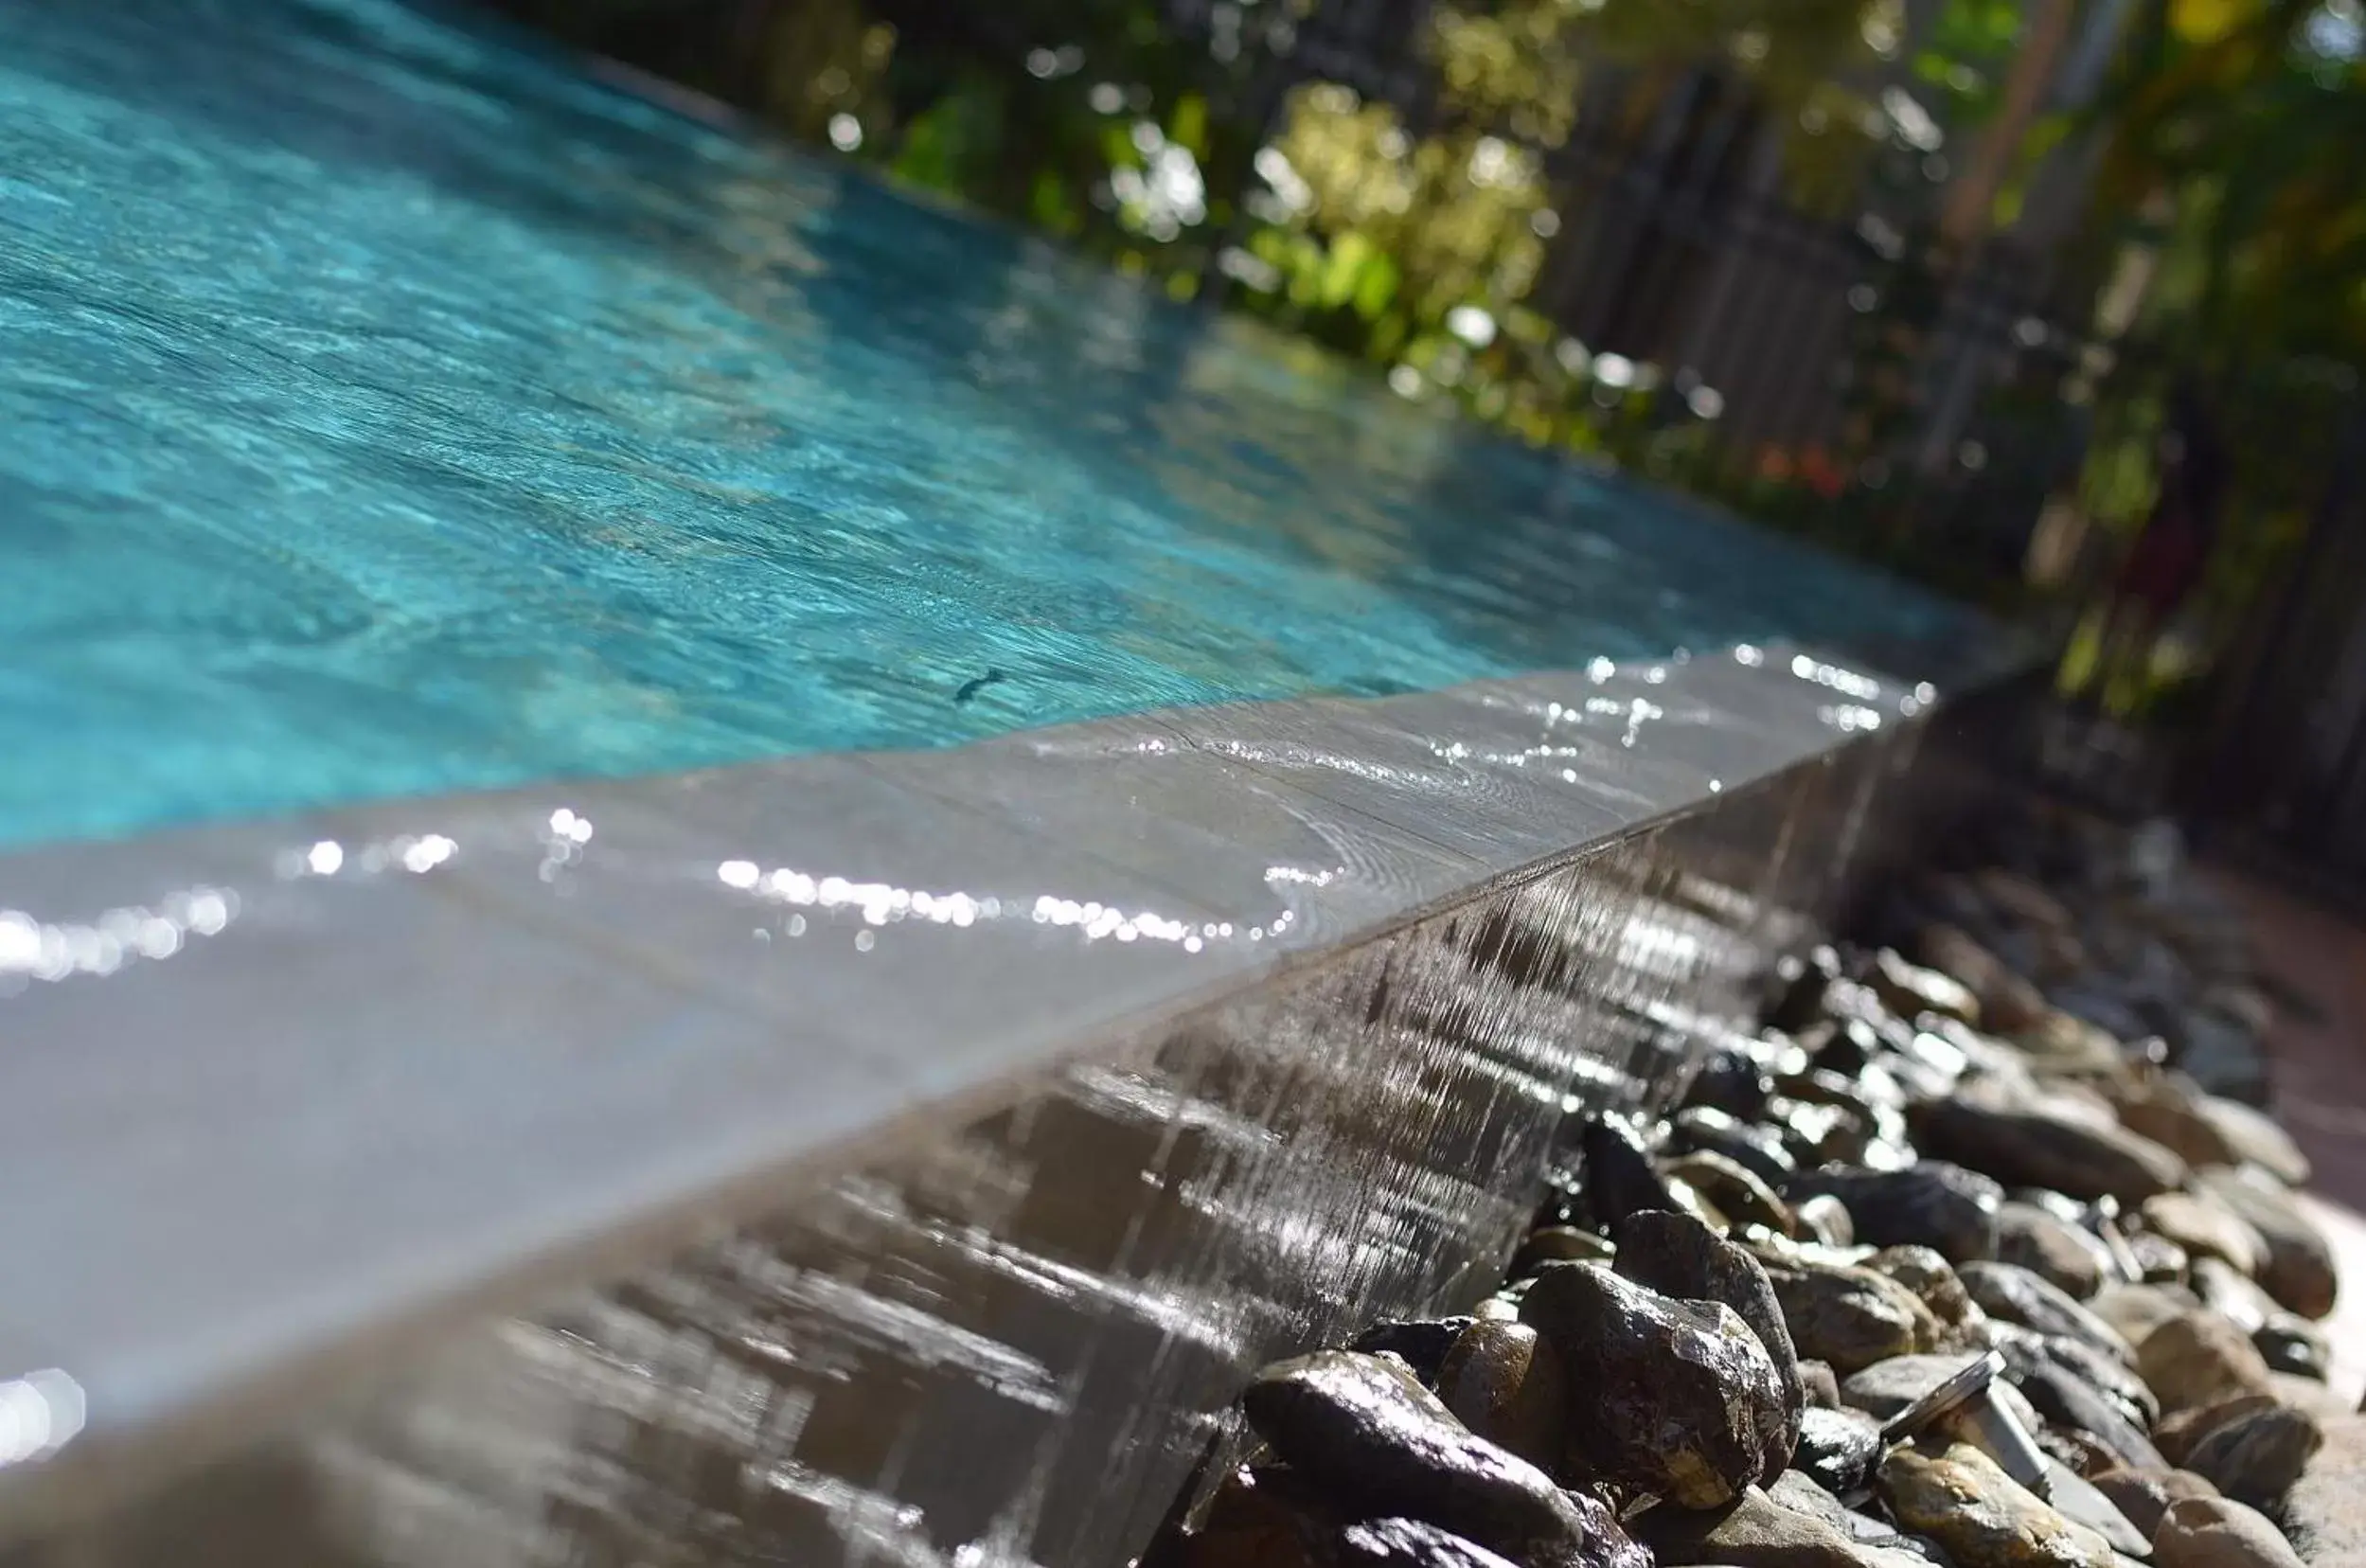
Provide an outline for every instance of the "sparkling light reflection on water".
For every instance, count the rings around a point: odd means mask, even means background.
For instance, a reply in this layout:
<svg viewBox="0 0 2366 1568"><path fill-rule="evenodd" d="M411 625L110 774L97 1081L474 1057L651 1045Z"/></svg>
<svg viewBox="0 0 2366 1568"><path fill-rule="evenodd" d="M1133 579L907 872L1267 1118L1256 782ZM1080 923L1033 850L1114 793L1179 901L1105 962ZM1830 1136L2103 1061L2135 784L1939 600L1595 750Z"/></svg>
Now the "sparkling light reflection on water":
<svg viewBox="0 0 2366 1568"><path fill-rule="evenodd" d="M582 774L625 775L807 750L943 744L1032 724L1219 698L1382 692L1749 639L1820 642L1945 681L1937 651L1969 635L1956 611L1670 501L1480 440L1247 328L1184 312L1012 237L609 91L555 62L380 0L0 0L0 844L82 835L336 801Z"/></svg>

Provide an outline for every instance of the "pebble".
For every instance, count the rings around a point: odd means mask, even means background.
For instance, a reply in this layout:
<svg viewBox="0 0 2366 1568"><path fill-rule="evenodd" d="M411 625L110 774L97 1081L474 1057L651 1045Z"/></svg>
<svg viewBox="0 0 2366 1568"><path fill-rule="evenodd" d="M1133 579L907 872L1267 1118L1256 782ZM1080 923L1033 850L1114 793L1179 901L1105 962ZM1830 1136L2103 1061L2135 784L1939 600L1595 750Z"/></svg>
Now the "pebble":
<svg viewBox="0 0 2366 1568"><path fill-rule="evenodd" d="M1793 1212L1801 1236L1833 1247L1848 1247L1857 1241L1854 1221L1845 1205L1836 1197L1826 1194L1805 1199L1794 1205Z"/></svg>
<svg viewBox="0 0 2366 1568"><path fill-rule="evenodd" d="M2008 1263L1966 1263L1959 1273L1971 1298L1992 1317L2021 1325L2044 1334L2065 1336L2086 1344L2101 1353L2132 1364L2136 1355L2124 1337L2101 1317L2037 1274Z"/></svg>
<svg viewBox="0 0 2366 1568"><path fill-rule="evenodd" d="M2115 1553L2142 1559L2151 1556L2149 1533L2138 1529L2108 1497L2073 1470L2056 1461L2050 1461L2046 1502L2066 1519L2095 1531Z"/></svg>
<svg viewBox="0 0 2366 1568"><path fill-rule="evenodd" d="M2312 1564L2366 1560L2366 1416L2327 1418L2320 1423L2324 1442L2304 1466L2302 1472L2286 1496L2279 1516L2289 1540L2303 1559Z"/></svg>
<svg viewBox="0 0 2366 1568"><path fill-rule="evenodd" d="M1335 1556L1333 1536L1341 1523L1335 1512L1310 1492L1304 1480L1286 1471L1256 1473L1245 1470L1216 1490L1203 1522L1185 1535L1162 1535L1143 1559L1142 1568L1331 1568Z"/></svg>
<svg viewBox="0 0 2366 1568"><path fill-rule="evenodd" d="M1927 1160L1901 1170L1843 1169L1806 1171L1784 1190L1788 1200L1826 1194L1839 1199L1850 1214L1858 1242L1873 1246L1928 1245L1954 1264L1995 1256L1998 1216L2004 1191L1993 1179L1941 1161Z"/></svg>
<svg viewBox="0 0 2366 1568"><path fill-rule="evenodd" d="M2323 1437L2315 1418L2284 1405L2270 1405L2217 1424L2190 1447L2182 1466L2210 1481L2226 1496L2261 1508L2275 1508L2300 1476L2308 1459L2323 1445Z"/></svg>
<svg viewBox="0 0 2366 1568"><path fill-rule="evenodd" d="M1634 1530L1662 1568L1691 1568L1695 1565L1715 1565L1718 1568L1927 1568L1920 1559L1901 1552L1859 1543L1827 1519L1779 1505L1763 1489L1752 1486L1726 1507L1709 1512L1656 1507L1634 1522Z"/></svg>
<svg viewBox="0 0 2366 1568"><path fill-rule="evenodd" d="M2166 1412L2206 1407L2241 1395L2269 1393L2268 1368L2247 1336L2229 1321L2201 1309L2177 1315L2154 1328L2137 1349L2136 1368Z"/></svg>
<svg viewBox="0 0 2366 1568"><path fill-rule="evenodd" d="M1240 1399L1249 1421L1286 1464L1350 1513L1417 1517L1517 1561L1545 1561L1559 1565L1633 1562L1604 1539L1603 1523L1539 1468L1469 1432L1400 1364L1389 1359L1346 1351L1323 1351L1268 1367L1254 1379Z"/></svg>
<svg viewBox="0 0 2366 1568"><path fill-rule="evenodd" d="M1985 1317L1968 1292L1957 1273L1932 1247L1907 1245L1883 1248L1866 1259L1863 1266L1894 1280L1914 1292L1944 1327L1963 1328L1978 1324Z"/></svg>
<svg viewBox="0 0 2366 1568"><path fill-rule="evenodd" d="M1364 1354L1393 1354L1407 1363L1423 1382L1434 1385L1440 1365L1458 1338L1476 1320L1468 1315L1443 1319L1386 1322L1372 1327L1350 1343L1348 1348Z"/></svg>
<svg viewBox="0 0 2366 1568"><path fill-rule="evenodd" d="M1812 1407L1803 1413L1799 1438L1791 1465L1835 1494L1850 1493L1865 1484L1883 1448L1879 1423L1860 1411Z"/></svg>
<svg viewBox="0 0 2366 1568"><path fill-rule="evenodd" d="M1661 1168L1665 1176L1691 1188L1734 1224L1756 1224L1785 1236L1796 1235L1796 1221L1789 1209L1764 1180L1734 1159L1715 1151L1699 1150L1664 1162Z"/></svg>
<svg viewBox="0 0 2366 1568"><path fill-rule="evenodd" d="M2189 1259L2183 1249L2166 1238L2149 1232L2140 1232L2126 1238L2130 1256L2137 1265L2139 1281L2149 1283L2181 1284L2187 1276Z"/></svg>
<svg viewBox="0 0 2366 1568"><path fill-rule="evenodd" d="M1804 1358L1797 1363L1806 1403L1810 1408L1837 1409L1841 1407L1837 1375L1827 1363Z"/></svg>
<svg viewBox="0 0 2366 1568"><path fill-rule="evenodd" d="M1980 1001L1969 987L1939 970L1913 965L1894 950L1883 948L1877 953L1867 980L1881 1002L1901 1019L1912 1020L1924 1013L1940 1014L1977 1028L1983 1020Z"/></svg>
<svg viewBox="0 0 2366 1568"><path fill-rule="evenodd" d="M1670 1212L1647 1212L1631 1216L1618 1226L1618 1273L1665 1295L1690 1300L1720 1302L1732 1309L1757 1338L1776 1372L1788 1418L1770 1436L1768 1463L1758 1479L1770 1483L1788 1463L1799 1435L1799 1414L1806 1401L1798 1357L1782 1308L1764 1267L1750 1252L1722 1238L1692 1217Z"/></svg>
<svg viewBox="0 0 2366 1568"><path fill-rule="evenodd" d="M1998 1260L2028 1269L2074 1297L2082 1300L2096 1294L2111 1267L2110 1255L2100 1238L2037 1205L2010 1200L1999 1208Z"/></svg>
<svg viewBox="0 0 2366 1568"><path fill-rule="evenodd" d="M1551 1264L1539 1273L1521 1305L1521 1318L1554 1345L1567 1374L1570 1420L1572 1471L1667 1498L1688 1507L1713 1507L1728 1501L1754 1477L1779 1468L1786 1434L1796 1434L1797 1412L1764 1345L1734 1310L1720 1302L1679 1300L1661 1294L1593 1263Z"/></svg>
<svg viewBox="0 0 2366 1568"><path fill-rule="evenodd" d="M1842 1378L1885 1360L1936 1349L1942 1325L1919 1296L1903 1285L1870 1269L1778 1259L1769 1264L1766 1273L1799 1353L1826 1363Z"/></svg>
<svg viewBox="0 0 2366 1568"><path fill-rule="evenodd" d="M1606 1226L1630 1213L1646 1210L1698 1209L1688 1194L1667 1181L1654 1164L1639 1131L1623 1116L1604 1116L1588 1125L1582 1136L1586 1198L1595 1218Z"/></svg>
<svg viewBox="0 0 2366 1568"><path fill-rule="evenodd" d="M1428 1523L1403 1518L1389 1518L1358 1522L1342 1529L1336 1538L1335 1556L1337 1562L1356 1568L1515 1568L1506 1559Z"/></svg>
<svg viewBox="0 0 2366 1568"><path fill-rule="evenodd" d="M1767 1488L1769 1498L1785 1508L1823 1522L1858 1545L1912 1552L1918 1556L1936 1552L1928 1541L1906 1536L1888 1521L1848 1506L1838 1496L1799 1470L1791 1470Z"/></svg>
<svg viewBox="0 0 2366 1568"><path fill-rule="evenodd" d="M1608 1238L1572 1225L1553 1225L1533 1230L1516 1255L1509 1272L1515 1279L1533 1275L1544 1263L1558 1261L1607 1261L1614 1253Z"/></svg>
<svg viewBox="0 0 2366 1568"><path fill-rule="evenodd" d="M2096 1440L2119 1465L2158 1468L2165 1464L2137 1413L2089 1381L2051 1353L2050 1343L2037 1335L2014 1339L2001 1346L2014 1383L2043 1418L2065 1425Z"/></svg>
<svg viewBox="0 0 2366 1568"><path fill-rule="evenodd" d="M1797 1167L1778 1131L1748 1123L1715 1107L1698 1106L1680 1112L1671 1122L1671 1141L1684 1151L1704 1151L1721 1154L1754 1173L1771 1188L1780 1186L1797 1173Z"/></svg>
<svg viewBox="0 0 2366 1568"><path fill-rule="evenodd" d="M2102 1538L2075 1524L2009 1477L1980 1451L1959 1442L1936 1457L1910 1446L1894 1450L1877 1471L1879 1493L1900 1525L1935 1540L1962 1568L2110 1568L2111 1549Z"/></svg>
<svg viewBox="0 0 2366 1568"><path fill-rule="evenodd" d="M2283 1311L2276 1302L2250 1277L2248 1272L2239 1272L2221 1256L2197 1257L2188 1282L2203 1307L2224 1317L2247 1334L2255 1334L2272 1316Z"/></svg>
<svg viewBox="0 0 2366 1568"><path fill-rule="evenodd" d="M2272 1372L2296 1376L2323 1384L2330 1377L2332 1354L2330 1344L2323 1332L2314 1325L2291 1312L2276 1311L2251 1333L2252 1342Z"/></svg>
<svg viewBox="0 0 2366 1568"><path fill-rule="evenodd" d="M1434 1381L1438 1398L1472 1433L1547 1470L1557 1465L1565 1449L1566 1381L1557 1353L1531 1327L1515 1322L1476 1321L1467 1327L1444 1357Z"/></svg>
<svg viewBox="0 0 2366 1568"><path fill-rule="evenodd" d="M2049 1009L2041 992L1967 934L1951 925L1926 926L1915 945L1919 959L1958 979L1978 997L1984 1021L1994 1029L2010 1034L2037 1024Z"/></svg>
<svg viewBox="0 0 2366 1568"><path fill-rule="evenodd" d="M2271 1523L2255 1509L2224 1498L2190 1498L2177 1502L2166 1510L2154 1536L2155 1559L2160 1568L2301 1568L2303 1559Z"/></svg>
<svg viewBox="0 0 2366 1568"><path fill-rule="evenodd" d="M2176 1192L2160 1194L2145 1200L2140 1209L2144 1225L2185 1250L2191 1268L2208 1257L2220 1260L2246 1277L2256 1275L2266 1262L2267 1244L2256 1229L2224 1203L2205 1193Z"/></svg>
<svg viewBox="0 0 2366 1568"><path fill-rule="evenodd" d="M2127 1362L2096 1350L2087 1343L2059 1336L2041 1336L2045 1355L2119 1404L2138 1423L2148 1428L2160 1417L2159 1402L2149 1388Z"/></svg>
<svg viewBox="0 0 2366 1568"><path fill-rule="evenodd" d="M2198 1110L2232 1149L2233 1156L2223 1163L2235 1167L2249 1165L2260 1168L2288 1187L2302 1187L2311 1176L2310 1162L2287 1131L2264 1111L2237 1100L2204 1094Z"/></svg>
<svg viewBox="0 0 2366 1568"><path fill-rule="evenodd" d="M2068 1114L2055 1103L2019 1104L2000 1096L1981 1097L1968 1091L1924 1107L1914 1125L1917 1146L1927 1154L1970 1166L2012 1185L2043 1187L2086 1200L2108 1196L2128 1203L2181 1187L2189 1176L2186 1164L2171 1151L2117 1125Z"/></svg>
<svg viewBox="0 0 2366 1568"><path fill-rule="evenodd" d="M2138 1284L2108 1284L2086 1303L2089 1309L2113 1327L2131 1345L2141 1348L2143 1342L2155 1328L2203 1305L2198 1295L2181 1285Z"/></svg>
<svg viewBox="0 0 2366 1568"><path fill-rule="evenodd" d="M2194 1446L2218 1426L2240 1416L2273 1407L2278 1402L2271 1394L2256 1393L2235 1396L2209 1405L2175 1411L2156 1425L2153 1434L2157 1445L2170 1463L2183 1467Z"/></svg>
<svg viewBox="0 0 2366 1568"><path fill-rule="evenodd" d="M2197 1187L2217 1198L2258 1231L2267 1250L2263 1263L2254 1277L2281 1305L2308 1319L2322 1318L2331 1311L2336 1297L2337 1277L2330 1247L2289 1194L2273 1186L2265 1176L2255 1178L2229 1167L2206 1167L2195 1173Z"/></svg>
<svg viewBox="0 0 2366 1568"><path fill-rule="evenodd" d="M2201 1477L2181 1470L2120 1468L2097 1473L2090 1479L2094 1488L2108 1497L2135 1528L2151 1539L2164 1511L2173 1503L2187 1498L2212 1498L2218 1495L2215 1488Z"/></svg>
<svg viewBox="0 0 2366 1568"><path fill-rule="evenodd" d="M1771 1090L1762 1067L1748 1050L1736 1044L1719 1043L1712 1046L1684 1092L1685 1107L1712 1110L1749 1122L1764 1114Z"/></svg>

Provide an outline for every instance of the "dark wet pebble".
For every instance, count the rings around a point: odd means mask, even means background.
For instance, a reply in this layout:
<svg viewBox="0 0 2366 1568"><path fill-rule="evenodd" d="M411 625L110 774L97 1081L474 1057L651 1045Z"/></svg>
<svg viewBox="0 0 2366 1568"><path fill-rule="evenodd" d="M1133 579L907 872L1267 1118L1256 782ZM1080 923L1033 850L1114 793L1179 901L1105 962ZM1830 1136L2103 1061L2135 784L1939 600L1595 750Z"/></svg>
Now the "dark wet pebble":
<svg viewBox="0 0 2366 1568"><path fill-rule="evenodd" d="M1521 1457L1548 1470L1558 1463L1563 1451L1566 1423L1566 1381L1557 1356L1532 1327L1518 1322L1478 1321L1468 1326L1446 1354L1435 1379L1435 1391L1445 1406L1473 1433L1497 1443Z"/></svg>
<svg viewBox="0 0 2366 1568"><path fill-rule="evenodd" d="M2002 1347L2011 1380L2040 1416L2087 1434L2101 1445L2117 1464L2134 1467L2158 1467L2165 1464L2135 1413L2093 1385L2049 1353L2046 1340L2036 1336L2013 1339Z"/></svg>
<svg viewBox="0 0 2366 1568"><path fill-rule="evenodd" d="M1251 1382L1240 1401L1253 1427L1284 1462L1347 1512L1368 1516L1401 1515L1418 1518L1518 1561L1577 1564L1600 1559L1595 1528L1580 1504L1536 1467L1468 1431L1400 1364L1383 1358L1344 1351L1326 1351L1269 1366Z"/></svg>
<svg viewBox="0 0 2366 1568"><path fill-rule="evenodd" d="M1561 1261L1605 1261L1611 1256L1613 1250L1609 1240L1592 1232L1569 1225L1552 1225L1532 1231L1516 1254L1509 1270L1512 1278L1522 1279L1532 1275L1546 1263Z"/></svg>
<svg viewBox="0 0 2366 1568"><path fill-rule="evenodd" d="M2251 1334L2252 1343L2271 1370L2323 1382L2330 1377L2331 1346L2322 1330L2295 1313L2277 1311Z"/></svg>
<svg viewBox="0 0 2366 1568"><path fill-rule="evenodd" d="M1723 1111L1709 1107L1696 1107L1680 1112L1671 1121L1671 1146L1682 1151L1707 1151L1721 1154L1752 1171L1771 1187L1778 1187L1797 1172L1796 1165L1786 1149L1779 1131L1745 1122Z"/></svg>
<svg viewBox="0 0 2366 1568"><path fill-rule="evenodd" d="M1721 1043L1711 1047L1682 1097L1685 1108L1711 1110L1746 1122L1763 1115L1771 1089L1761 1064L1741 1045Z"/></svg>
<svg viewBox="0 0 2366 1568"><path fill-rule="evenodd" d="M1606 1227L1631 1213L1648 1210L1689 1210L1694 1207L1658 1169L1640 1131L1624 1117L1612 1115L1599 1118L1588 1125L1581 1136L1588 1203L1595 1219Z"/></svg>
<svg viewBox="0 0 2366 1568"><path fill-rule="evenodd" d="M1576 1473L1653 1493L1689 1507L1717 1507L1767 1470L1796 1420L1796 1410L1766 1347L1740 1316L1724 1303L1671 1298L1592 1263L1548 1265L1522 1304L1522 1320L1538 1328L1558 1350L1570 1381L1572 1470Z"/></svg>
<svg viewBox="0 0 2366 1568"><path fill-rule="evenodd" d="M1335 1561L1355 1568L1517 1568L1503 1557L1425 1522L1398 1517L1362 1521L1343 1527L1335 1539Z"/></svg>
<svg viewBox="0 0 2366 1568"><path fill-rule="evenodd" d="M1835 1495L1850 1492L1864 1485L1881 1452L1880 1424L1859 1411L1810 1408L1803 1413L1799 1441L1792 1459L1792 1468L1805 1472Z"/></svg>
<svg viewBox="0 0 2366 1568"><path fill-rule="evenodd" d="M1142 1559L1142 1568L1334 1568L1336 1533L1344 1521L1302 1479L1284 1470L1244 1471L1223 1484L1211 1499L1203 1521L1192 1531L1164 1530Z"/></svg>
<svg viewBox="0 0 2366 1568"><path fill-rule="evenodd" d="M1749 1251L1720 1238L1693 1217L1671 1212L1647 1212L1630 1216L1617 1227L1618 1273L1662 1293L1678 1299L1718 1302L1732 1309L1758 1339L1777 1375L1786 1418L1770 1435L1768 1463L1759 1479L1770 1480L1788 1464L1799 1433L1798 1414L1806 1401L1797 1354L1779 1301L1764 1267Z"/></svg>
<svg viewBox="0 0 2366 1568"><path fill-rule="evenodd" d="M1349 1350L1368 1354L1392 1354L1405 1362L1424 1383L1434 1385L1440 1364L1458 1337L1474 1320L1468 1315L1443 1319L1388 1322L1373 1326L1350 1343Z"/></svg>
<svg viewBox="0 0 2366 1568"><path fill-rule="evenodd" d="M1819 1194L1836 1197L1848 1208L1859 1243L1879 1247L1911 1244L1930 1245L1953 1264L1994 1256L1997 1241L1997 1213L2003 1200L2002 1188L1990 1178L1938 1161L1926 1161L1900 1171L1852 1168L1807 1170L1785 1188L1785 1197L1793 1202Z"/></svg>
<svg viewBox="0 0 2366 1568"><path fill-rule="evenodd" d="M2081 1300L2093 1295L2112 1271L2111 1255L2102 1239L2083 1227L2036 1204L2009 1200L1999 1211L1998 1260L2028 1269Z"/></svg>
<svg viewBox="0 0 2366 1568"><path fill-rule="evenodd" d="M2217 1425L2194 1443L2183 1459L2183 1467L2210 1481L2225 1495L2256 1507L2275 1511L2309 1460L2324 1443L2319 1422L2303 1412L2280 1405L2251 1412Z"/></svg>
<svg viewBox="0 0 2366 1568"><path fill-rule="evenodd" d="M2105 1321L2046 1279L2025 1269L1994 1261L1965 1264L1959 1272L1968 1292L1988 1315L2051 1335L2063 1335L2085 1342L2100 1352L2132 1364L2135 1355L2126 1340Z"/></svg>
<svg viewBox="0 0 2366 1568"><path fill-rule="evenodd" d="M1966 1094L1925 1105L1913 1119L1916 1146L1933 1157L1964 1163L2014 1185L2043 1187L2077 1198L2113 1197L2126 1203L2180 1188L2189 1174L2185 1163L2171 1151L2120 1127L2043 1107L2013 1103L2001 1096L1976 1096Z"/></svg>
<svg viewBox="0 0 2366 1568"><path fill-rule="evenodd" d="M1825 990L1842 975L1842 966L1839 952L1828 944L1820 944L1802 956L1787 956L1778 962L1777 976L1784 988L1765 1017L1769 1027L1794 1034L1823 1018Z"/></svg>
<svg viewBox="0 0 2366 1568"><path fill-rule="evenodd" d="M2099 1350L2084 1341L2057 1335L2038 1337L2047 1355L2127 1411L2131 1419L2147 1428L2160 1417L2159 1401L2133 1367L2116 1357Z"/></svg>
<svg viewBox="0 0 2366 1568"><path fill-rule="evenodd" d="M1663 1174L1693 1190L1734 1225L1756 1224L1784 1237L1795 1235L1796 1223L1788 1208L1763 1180L1737 1162L1715 1151L1699 1150L1662 1163Z"/></svg>

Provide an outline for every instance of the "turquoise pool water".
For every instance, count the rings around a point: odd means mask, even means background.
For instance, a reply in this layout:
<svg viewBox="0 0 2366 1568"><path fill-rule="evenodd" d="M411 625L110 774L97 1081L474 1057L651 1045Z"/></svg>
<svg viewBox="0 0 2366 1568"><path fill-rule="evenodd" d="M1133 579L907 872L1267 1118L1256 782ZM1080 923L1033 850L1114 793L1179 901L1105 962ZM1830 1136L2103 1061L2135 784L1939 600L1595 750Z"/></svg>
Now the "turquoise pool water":
<svg viewBox="0 0 2366 1568"><path fill-rule="evenodd" d="M1257 331L1168 305L1004 231L915 205L845 171L709 127L596 83L561 60L381 0L0 0L0 844L94 835L346 800L577 775L626 775L817 749L944 744L1019 727L1173 703L1419 688L1543 667L1776 637L1819 641L1936 677L1977 632L1961 611L1664 497L1487 441Z"/></svg>

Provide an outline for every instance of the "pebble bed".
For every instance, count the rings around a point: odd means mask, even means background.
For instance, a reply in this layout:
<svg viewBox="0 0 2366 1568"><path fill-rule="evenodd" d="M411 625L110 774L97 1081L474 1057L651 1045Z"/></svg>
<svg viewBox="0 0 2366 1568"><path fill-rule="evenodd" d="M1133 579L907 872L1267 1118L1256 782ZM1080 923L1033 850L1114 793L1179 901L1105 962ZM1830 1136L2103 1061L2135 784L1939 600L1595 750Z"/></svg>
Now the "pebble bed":
<svg viewBox="0 0 2366 1568"><path fill-rule="evenodd" d="M2111 1032L2090 1016L2099 996L2134 1018L2167 991L2125 960L2180 921L2221 953L2237 949L2161 842L2055 823L2037 840L2022 823L2013 867L1923 879L1888 900L1875 926L1899 947L1823 946L1780 971L1759 1031L1717 1040L1670 1115L1574 1117L1547 1203L1501 1289L1462 1317L1376 1325L1352 1344L1265 1367L1239 1396L1239 1442L1218 1451L1143 1559L1143 1568L2268 1568L2366 1562L2366 1419L2328 1388L2334 1256L2291 1195L2310 1174L2303 1154L2268 1115L2175 1066L2188 1043ZM2192 1064L2225 1088L2255 1086L2212 1022Z"/></svg>

